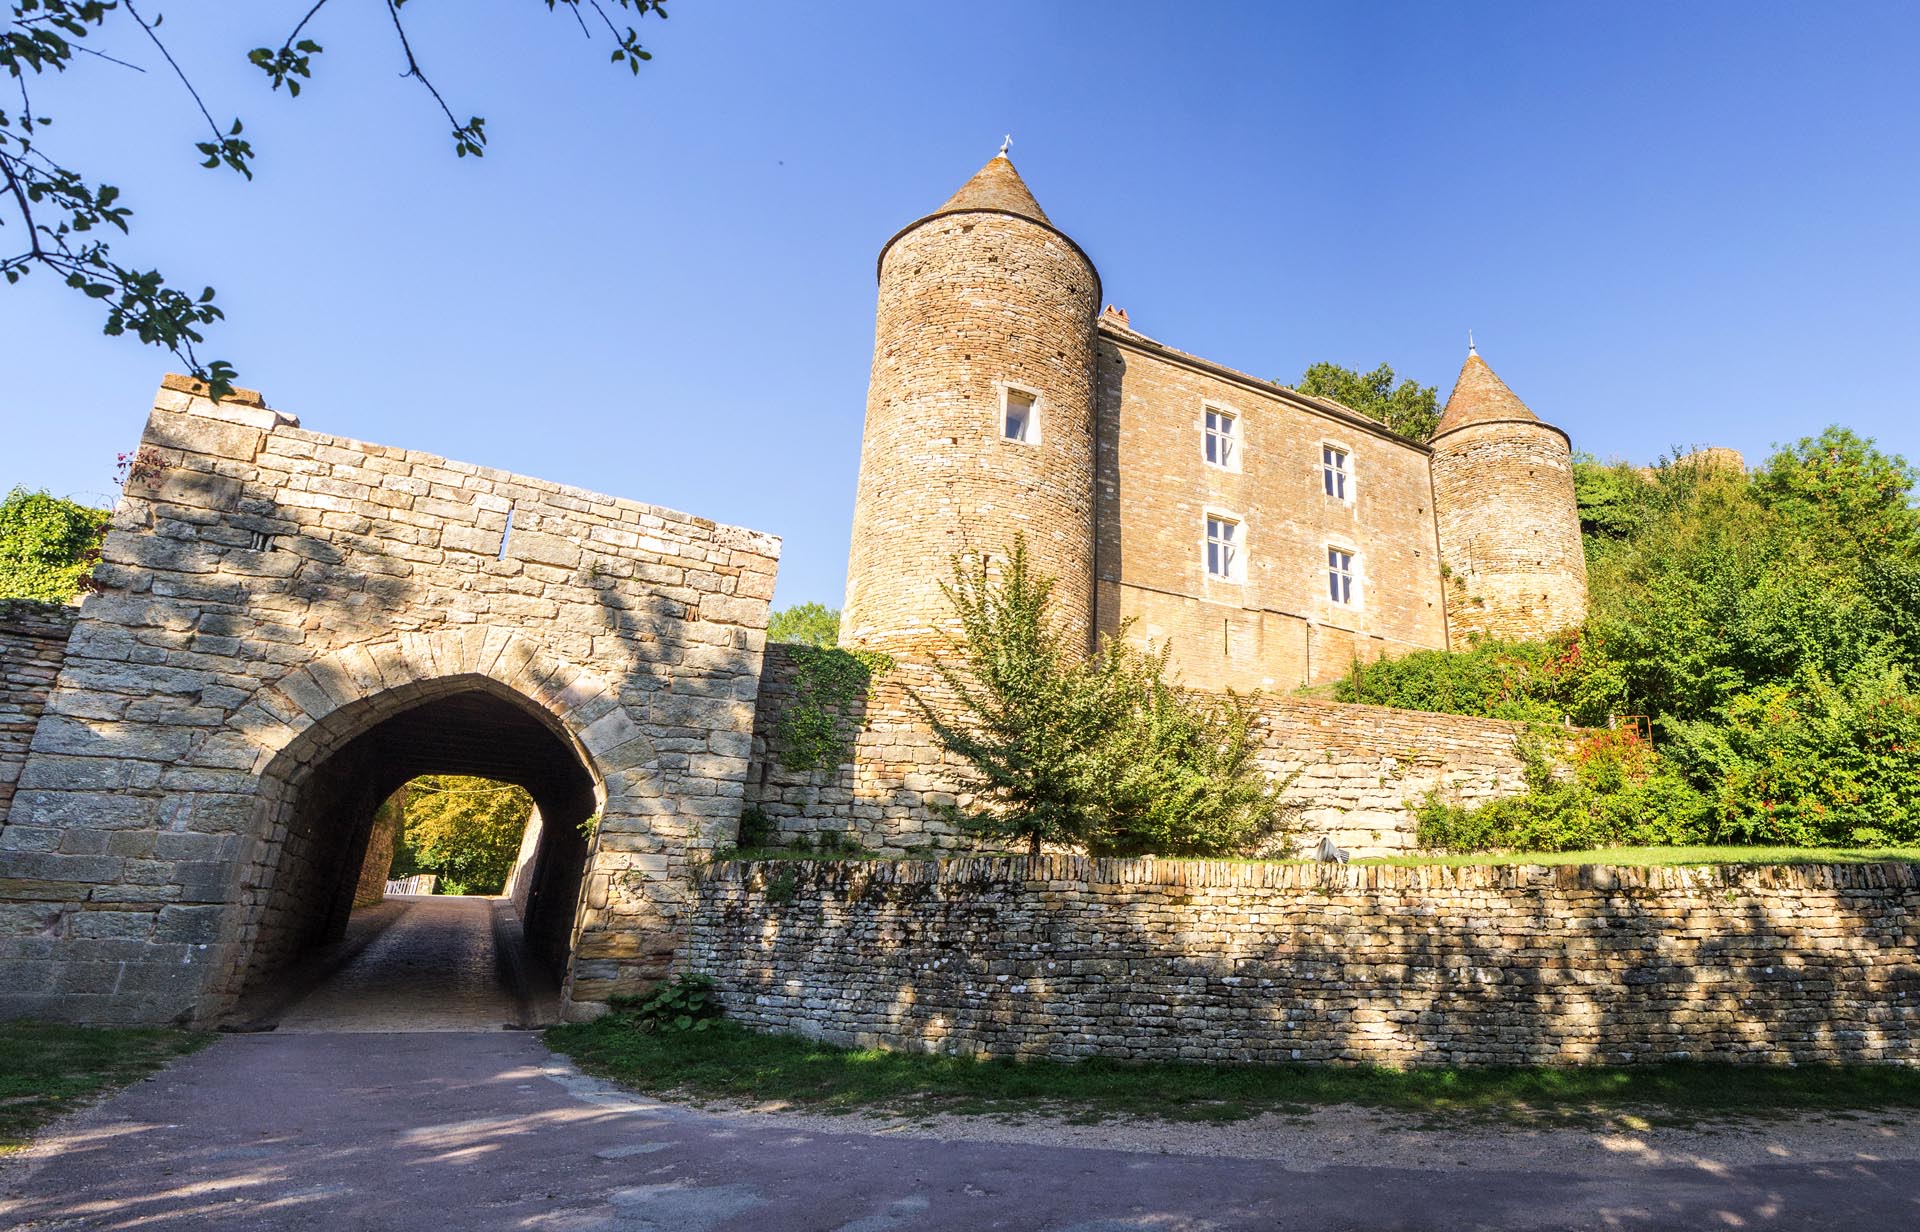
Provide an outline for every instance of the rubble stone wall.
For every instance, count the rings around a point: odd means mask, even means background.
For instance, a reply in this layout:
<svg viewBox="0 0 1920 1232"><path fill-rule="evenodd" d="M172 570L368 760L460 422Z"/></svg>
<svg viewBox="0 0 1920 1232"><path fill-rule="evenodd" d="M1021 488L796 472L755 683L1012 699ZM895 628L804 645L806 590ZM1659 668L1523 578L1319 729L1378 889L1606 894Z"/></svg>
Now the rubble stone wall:
<svg viewBox="0 0 1920 1232"><path fill-rule="evenodd" d="M833 1042L970 1054L1223 1062L1326 1062L1429 1065L1652 1062L1673 1059L1779 1063L1920 1062L1920 865L1678 868L1550 867L1413 868L1110 860L1045 856L899 863L778 862L717 865L703 874L685 966L716 978L729 1017L762 1030L803 1033Z"/></svg>
<svg viewBox="0 0 1920 1232"><path fill-rule="evenodd" d="M77 614L72 607L25 600L0 600L0 825L4 825L31 740L59 672Z"/></svg>
<svg viewBox="0 0 1920 1232"><path fill-rule="evenodd" d="M1295 776L1286 796L1301 808L1308 844L1328 835L1358 856L1398 854L1415 848L1413 804L1432 790L1469 804L1524 790L1523 767L1515 745L1521 727L1509 722L1291 697L1260 699L1255 717L1263 768L1277 778ZM973 806L964 764L941 747L908 694L914 691L940 705L947 696L934 670L920 664L900 663L874 680L866 700L847 717L849 740L843 761L831 768L797 769L783 763L779 731L782 716L793 703L798 669L790 648L774 643L766 651L745 800L774 824L783 844L814 840L819 833L843 833L858 845L890 856L973 851L977 840L956 830L943 808Z"/></svg>

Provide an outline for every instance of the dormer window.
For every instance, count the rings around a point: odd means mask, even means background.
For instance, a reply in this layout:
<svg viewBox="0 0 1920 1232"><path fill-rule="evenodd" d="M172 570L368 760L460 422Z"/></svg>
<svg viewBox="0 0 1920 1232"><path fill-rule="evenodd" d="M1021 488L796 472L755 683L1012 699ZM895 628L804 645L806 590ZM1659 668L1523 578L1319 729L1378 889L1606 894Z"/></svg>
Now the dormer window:
<svg viewBox="0 0 1920 1232"><path fill-rule="evenodd" d="M1323 444L1322 451L1323 490L1325 495L1344 502L1349 499L1351 487L1350 454L1345 450L1331 444Z"/></svg>
<svg viewBox="0 0 1920 1232"><path fill-rule="evenodd" d="M1002 440L1036 445L1040 440L1038 418L1037 395L1029 391L1008 386L1003 388L1001 426Z"/></svg>
<svg viewBox="0 0 1920 1232"><path fill-rule="evenodd" d="M1204 415L1204 455L1206 463L1232 470L1238 470L1238 419L1232 412L1216 407L1206 407Z"/></svg>

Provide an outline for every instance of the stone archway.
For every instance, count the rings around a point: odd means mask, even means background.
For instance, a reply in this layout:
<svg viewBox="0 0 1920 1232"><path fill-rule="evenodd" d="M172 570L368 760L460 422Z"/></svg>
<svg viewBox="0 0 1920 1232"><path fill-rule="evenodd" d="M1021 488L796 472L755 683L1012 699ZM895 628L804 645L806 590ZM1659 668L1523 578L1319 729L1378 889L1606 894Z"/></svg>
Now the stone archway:
<svg viewBox="0 0 1920 1232"><path fill-rule="evenodd" d="M586 939L589 960L612 953L643 954L651 948L636 937L606 938L610 883L628 864L609 853L609 867L596 868L599 830L630 834L651 828L632 803L658 794L654 748L610 683L559 658L517 631L477 629L394 636L344 647L261 688L209 744L252 753L257 790L246 848L236 862L230 905L194 1017L204 1021L219 1016L247 988L314 945L335 938L344 927L375 808L396 787L422 773L478 774L527 787L548 819L534 872L535 894L526 918L530 936L560 971L564 1003L573 1001L573 955Z"/></svg>
<svg viewBox="0 0 1920 1232"><path fill-rule="evenodd" d="M752 719L779 543L767 536L661 508L418 453L309 432L253 394L214 404L191 382L169 381L141 439L139 482L129 482L103 545L98 591L83 606L0 830L0 961L19 977L0 989L0 1013L91 1022L206 1022L243 978L277 881L259 872L312 774L378 725L458 695L532 719L589 783L600 819L582 869L567 988L572 1013L588 1015L614 991L642 989L667 972L691 899L691 863L735 834L752 746Z"/></svg>

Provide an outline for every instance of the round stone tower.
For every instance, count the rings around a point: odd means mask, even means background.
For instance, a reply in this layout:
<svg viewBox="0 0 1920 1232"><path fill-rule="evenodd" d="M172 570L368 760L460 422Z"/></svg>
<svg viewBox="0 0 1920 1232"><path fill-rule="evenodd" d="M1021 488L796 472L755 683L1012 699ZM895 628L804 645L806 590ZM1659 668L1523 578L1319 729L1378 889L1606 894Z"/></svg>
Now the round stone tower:
<svg viewBox="0 0 1920 1232"><path fill-rule="evenodd" d="M925 659L944 644L940 632L952 626L951 609L939 586L952 577L951 559L964 551L999 556L1023 534L1034 566L1055 579L1055 610L1074 638L1090 640L1093 625L1095 320L1100 300L1099 276L1081 248L1049 222L1003 150L936 211L893 235L880 254L877 322L841 632L842 644L879 649L905 659Z"/></svg>
<svg viewBox="0 0 1920 1232"><path fill-rule="evenodd" d="M1441 560L1445 570L1448 631L1455 650L1476 634L1512 639L1535 639L1582 622L1587 609L1587 580L1574 487L1570 443L1564 432L1539 420L1471 348L1431 442L1434 503Z"/></svg>

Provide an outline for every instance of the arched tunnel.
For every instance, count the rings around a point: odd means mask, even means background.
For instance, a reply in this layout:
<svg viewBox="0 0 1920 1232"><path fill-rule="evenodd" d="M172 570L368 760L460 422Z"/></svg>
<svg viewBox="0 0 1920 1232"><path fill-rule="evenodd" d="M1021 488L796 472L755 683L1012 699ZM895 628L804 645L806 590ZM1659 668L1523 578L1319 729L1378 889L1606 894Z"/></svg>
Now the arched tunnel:
<svg viewBox="0 0 1920 1232"><path fill-rule="evenodd" d="M396 711L390 706L361 720L366 726L329 752L298 761L279 782L249 908L252 940L241 983L243 1001L272 986L305 958L345 935L380 805L402 786L423 775L466 775L517 785L532 795L542 823L522 915L526 952L541 969L537 974L556 987L564 974L589 841L587 824L596 811L595 783L572 744L525 699L488 679L470 678Z"/></svg>

